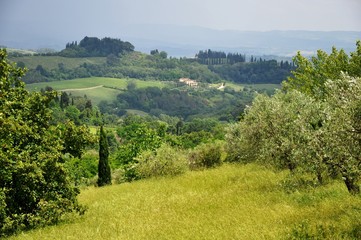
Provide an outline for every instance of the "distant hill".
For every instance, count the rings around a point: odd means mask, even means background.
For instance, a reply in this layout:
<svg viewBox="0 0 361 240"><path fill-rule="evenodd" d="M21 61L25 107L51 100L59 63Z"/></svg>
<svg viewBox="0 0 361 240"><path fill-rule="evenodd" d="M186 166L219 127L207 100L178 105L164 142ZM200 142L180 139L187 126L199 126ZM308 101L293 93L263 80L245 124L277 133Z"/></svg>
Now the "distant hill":
<svg viewBox="0 0 361 240"><path fill-rule="evenodd" d="M181 56L194 56L194 52L198 50L205 50L209 48L216 50L220 50L232 52L239 52L256 55L270 55L293 56L299 50L305 53L311 54L320 49L327 51L333 46L344 49L351 52L355 47L355 43L357 39L361 39L361 32L340 31L336 32L306 31L270 31L264 32L248 31L216 30L199 27L184 27L165 25L156 25L152 26L142 25L138 25L124 29L126 38L137 46L139 51L148 51L151 49L158 48L167 51L170 55Z"/></svg>
<svg viewBox="0 0 361 240"><path fill-rule="evenodd" d="M261 32L251 31L217 30L200 27L165 25L124 25L118 27L119 31L115 36L109 35L109 37L119 38L130 42L136 46L135 50L147 53L155 49L166 51L169 56L178 57L192 57L200 50L210 49L231 52L240 52L249 55L262 55L293 56L299 50L306 54L312 54L319 49L330 51L332 46L345 49L347 52L354 50L356 40L361 38L361 32L343 31L324 32L322 31L273 31ZM31 39L24 37L19 33L7 34L5 31L0 37L0 44L9 47L27 49L35 49L48 47L61 50L69 40L80 40L85 36L77 36L64 34L61 39L54 39L44 33L42 37L39 35Z"/></svg>

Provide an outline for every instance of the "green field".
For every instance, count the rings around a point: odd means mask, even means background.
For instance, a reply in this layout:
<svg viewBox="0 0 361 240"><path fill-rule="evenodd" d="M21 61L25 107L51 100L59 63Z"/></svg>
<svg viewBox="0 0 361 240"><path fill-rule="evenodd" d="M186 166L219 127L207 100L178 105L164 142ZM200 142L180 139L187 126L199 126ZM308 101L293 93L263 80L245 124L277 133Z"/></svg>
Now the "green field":
<svg viewBox="0 0 361 240"><path fill-rule="evenodd" d="M115 78L95 77L85 78L78 79L57 81L51 82L46 82L30 84L26 85L26 88L31 91L39 91L47 86L49 86L56 90L61 91L65 91L72 94L74 96L82 96L87 95L88 98L91 99L94 104L98 104L101 100L105 100L110 101L115 100L116 97L121 91L126 89L128 83L132 82L136 84L136 87L140 88L144 88L152 86L160 87L161 88L167 86L167 82L155 81L144 81L136 79L119 79Z"/></svg>
<svg viewBox="0 0 361 240"><path fill-rule="evenodd" d="M72 69L77 67L83 64L83 63L92 64L105 64L106 62L106 58L104 57L99 57L77 58L69 58L57 56L22 56L20 57L9 57L9 60L15 62L21 62L25 63L25 66L30 69L34 69L39 65L41 65L45 70L57 69L59 65L59 63L63 63L65 67L65 68Z"/></svg>
<svg viewBox="0 0 361 240"><path fill-rule="evenodd" d="M88 210L84 216L53 226L22 233L8 239L95 239L231 239L289 239L291 234L308 226L317 230L316 225L325 226L323 234L330 234L327 239L341 239L341 232L348 232L360 224L361 214L360 210L361 202L360 196L353 196L348 193L346 187L341 183L336 182L332 184L312 190L287 193L281 186L287 172L274 172L254 164L248 165L226 165L212 170L189 172L178 177L145 180L100 188L90 187L81 191L79 198L80 202L88 206ZM307 239L295 234L301 239Z"/></svg>

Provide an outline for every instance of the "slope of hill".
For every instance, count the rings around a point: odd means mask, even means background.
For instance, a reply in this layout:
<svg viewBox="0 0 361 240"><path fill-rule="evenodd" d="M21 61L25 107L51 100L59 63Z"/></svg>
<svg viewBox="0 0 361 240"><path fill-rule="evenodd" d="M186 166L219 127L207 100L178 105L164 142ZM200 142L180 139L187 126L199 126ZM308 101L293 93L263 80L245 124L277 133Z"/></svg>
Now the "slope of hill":
<svg viewBox="0 0 361 240"><path fill-rule="evenodd" d="M275 173L257 165L226 165L222 167L205 171L189 172L179 177L154 179L100 188L91 187L82 191L80 195L80 201L90 207L83 217L54 226L23 233L8 239L285 239L301 239L308 236L312 238L356 238L361 235L360 224L360 196L350 196L342 183L335 183L309 191L297 191L289 194L281 187L286 181L286 172Z"/></svg>
<svg viewBox="0 0 361 240"><path fill-rule="evenodd" d="M19 63L19 62L23 62L28 69L34 69L39 65L40 65L45 69L48 71L59 68L59 64L62 64L64 68L69 69L73 69L85 63L86 64L95 64L99 65L107 63L106 62L106 58L104 57L98 57L76 58L70 58L58 56L22 56L18 57L9 57L10 60Z"/></svg>
<svg viewBox="0 0 361 240"><path fill-rule="evenodd" d="M48 86L58 91L65 91L72 94L74 96L82 96L86 95L88 98L92 100L93 104L98 105L100 101L104 100L107 101L112 101L116 99L116 97L121 91L126 89L128 83L132 82L139 88L153 87L157 87L161 88L167 85L165 82L157 81L145 81L134 79L119 79L115 78L95 77L85 78L78 79L49 82L35 83L26 85L26 88L31 91L39 91L44 88Z"/></svg>

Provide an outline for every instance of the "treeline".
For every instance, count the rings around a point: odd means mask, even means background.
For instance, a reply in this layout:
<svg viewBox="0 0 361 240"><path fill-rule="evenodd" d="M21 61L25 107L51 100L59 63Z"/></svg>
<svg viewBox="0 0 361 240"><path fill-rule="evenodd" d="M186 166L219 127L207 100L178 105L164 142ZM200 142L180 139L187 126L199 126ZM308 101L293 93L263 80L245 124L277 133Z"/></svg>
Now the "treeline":
<svg viewBox="0 0 361 240"><path fill-rule="evenodd" d="M122 41L120 39L116 39L107 37L100 39L96 37L89 37L85 36L78 44L77 41L70 43L66 43L66 48L58 53L59 56L68 57L105 57L111 54L117 56L134 51L134 47L131 43Z"/></svg>
<svg viewBox="0 0 361 240"><path fill-rule="evenodd" d="M210 70L220 76L220 78L228 80L233 82L240 83L251 84L268 83L279 84L289 76L291 71L295 68L294 64L287 61L278 62L275 60L264 60L260 59L260 60L252 62L244 62L233 64L212 65L208 66Z"/></svg>
<svg viewBox="0 0 361 240"><path fill-rule="evenodd" d="M227 64L232 64L246 61L246 56L238 53L230 53L226 54L225 52L219 51L213 51L209 49L205 51L199 51L196 55L196 59L197 59L199 63L204 64L210 65Z"/></svg>

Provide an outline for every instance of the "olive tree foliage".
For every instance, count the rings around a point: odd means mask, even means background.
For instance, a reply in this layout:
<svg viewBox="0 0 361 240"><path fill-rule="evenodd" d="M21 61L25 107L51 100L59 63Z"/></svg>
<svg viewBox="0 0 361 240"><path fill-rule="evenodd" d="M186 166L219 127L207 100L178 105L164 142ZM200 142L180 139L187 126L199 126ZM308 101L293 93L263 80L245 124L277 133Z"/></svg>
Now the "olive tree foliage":
<svg viewBox="0 0 361 240"><path fill-rule="evenodd" d="M289 169L291 173L307 173L312 175L315 181L321 184L327 179L338 178L344 182L349 192L354 194L360 192L361 162L361 78L356 78L341 74L340 79L328 80L324 83L324 96L322 100L310 96L297 90L279 91L272 97L258 95L255 99L252 106L247 109L244 117L239 124L230 126L227 136L228 161L241 161L245 162L254 161L284 169Z"/></svg>
<svg viewBox="0 0 361 240"><path fill-rule="evenodd" d="M48 105L56 94L49 92L45 94L37 93L30 93L26 90L21 78L24 74L23 70L7 62L7 55L5 50L0 50L0 179L0 236L22 229L32 228L41 225L56 223L66 214L74 211L80 213L84 211L78 203L76 197L79 192L68 179L62 157L62 140L58 137L59 133L55 127L50 126L51 113Z"/></svg>
<svg viewBox="0 0 361 240"><path fill-rule="evenodd" d="M361 158L361 41L356 42L357 49L348 55L342 50L333 49L329 56L325 51L318 50L317 55L308 60L299 53L295 56L294 61L297 67L292 76L283 83L283 90L270 97L260 95L256 97L251 107L247 109L243 120L238 124L231 126L226 137L228 142L228 161L257 161L283 168L287 168L293 172L310 173L319 183L323 183L325 179L336 178L343 180L349 192L354 194L360 192Z"/></svg>
<svg viewBox="0 0 361 240"><path fill-rule="evenodd" d="M275 95L271 97L263 95L258 95L253 102L252 106L246 109L245 115L241 122L235 125L230 126L226 138L228 142L227 146L228 152L227 161L240 161L244 162L257 161L266 164L270 164L282 169L287 169L294 171L296 167L304 163L297 157L301 148L308 140L304 133L313 130L322 117L318 114L319 107L312 98L297 91L284 92L278 91Z"/></svg>
<svg viewBox="0 0 361 240"><path fill-rule="evenodd" d="M325 86L328 93L326 97L327 106L325 113L327 113L324 128L325 145L325 149L324 153L328 164L333 170L340 174L346 185L350 193L359 193L360 189L359 185L361 174L361 77L353 78L345 75L340 79L326 82Z"/></svg>

